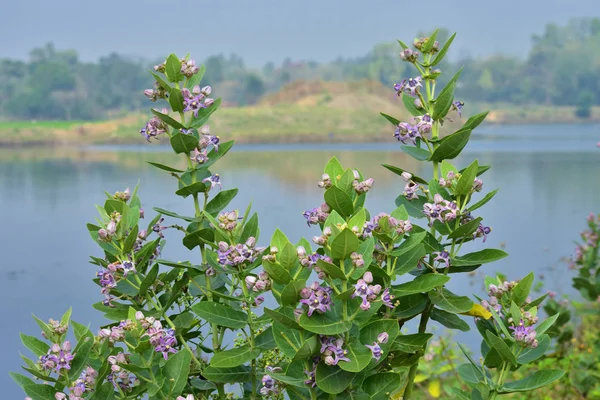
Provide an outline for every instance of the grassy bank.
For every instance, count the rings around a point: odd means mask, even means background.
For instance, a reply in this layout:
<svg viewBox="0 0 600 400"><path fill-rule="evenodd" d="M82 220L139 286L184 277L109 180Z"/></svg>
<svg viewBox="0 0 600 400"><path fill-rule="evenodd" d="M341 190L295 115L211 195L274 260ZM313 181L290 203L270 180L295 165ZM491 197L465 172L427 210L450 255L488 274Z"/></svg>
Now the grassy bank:
<svg viewBox="0 0 600 400"><path fill-rule="evenodd" d="M280 92L265 96L256 106L222 108L213 115L210 122L213 132L225 138L233 138L239 143L351 142L368 142L389 140L394 131L393 126L378 114L382 111L405 121L409 117L395 94L377 82L368 81L354 82L292 82ZM32 144L75 145L109 143L141 143L139 129L146 123L149 113L138 113L111 120L92 122L70 121L18 121L0 122L0 146ZM574 107L527 106L466 104L464 118L487 109L495 110L488 116L487 123L504 124L573 123L600 121L600 107L594 108L590 119L582 120L575 117ZM444 125L443 130L449 133L458 127L458 123Z"/></svg>

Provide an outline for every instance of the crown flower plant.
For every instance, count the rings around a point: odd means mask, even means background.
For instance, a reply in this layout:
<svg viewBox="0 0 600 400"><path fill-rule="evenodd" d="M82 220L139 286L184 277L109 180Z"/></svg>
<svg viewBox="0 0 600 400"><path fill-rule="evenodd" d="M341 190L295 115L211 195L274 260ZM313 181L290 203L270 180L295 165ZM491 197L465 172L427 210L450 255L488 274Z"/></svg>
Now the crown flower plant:
<svg viewBox="0 0 600 400"><path fill-rule="evenodd" d="M506 256L502 250L485 248L471 253L461 252L464 242L482 244L492 232L476 211L492 199L496 191L480 196L485 184L481 175L490 168L474 161L461 170L451 163L468 143L472 131L485 119L486 113L471 116L458 131L441 136L442 125L455 115L460 119L464 103L455 99L459 70L436 95L436 84L444 72L434 68L442 61L455 35L442 45L436 41L437 31L429 37L416 39L412 50L401 42L401 58L415 67L417 73L392 88L412 117L405 121L383 114L393 125L400 149L419 161L433 163L433 177L427 180L398 166L383 165L399 176L399 195L392 210L372 214L366 207L366 197L377 188L376 180L331 158L316 185L323 190L323 200L298 213L298 223L306 223L316 234L293 244L279 228L271 234L269 242L261 238L257 213L227 209L239 190L223 185L214 165L233 147L233 141L222 141L208 129L209 117L220 107L221 99L211 99L211 86L201 85L205 67L172 54L152 71L156 86L143 94L169 108L151 109L153 116L139 132L148 142L165 141L185 160L186 169L150 162L174 178L175 194L191 201L189 216L154 207L157 214L148 224L137 189L109 194L95 222L86 226L101 252L90 260L98 269L95 280L100 292L94 308L104 313L107 322L96 335L87 327L70 320L70 310L58 321L44 322L36 318L45 340L22 334L23 343L36 357L26 358L24 368L32 377L17 373L11 375L31 399L261 399L319 399L345 396L356 399L413 399L418 364L426 361L431 319L449 329L470 330L463 316L472 317L483 338L481 363L476 362L465 352L471 362L457 367L461 378L471 386L472 393L456 390L455 399L493 399L506 393L533 390L561 378L562 370L538 371L523 380L510 381L510 372L543 356L551 340L545 332L557 318L542 319L536 311L543 299L529 299L533 274L517 282L486 280L490 298L474 301L445 287L450 280ZM189 261L169 261L160 256L168 240L178 239L189 252ZM415 333L408 330L413 320L418 324ZM72 330L73 344L66 337Z"/></svg>

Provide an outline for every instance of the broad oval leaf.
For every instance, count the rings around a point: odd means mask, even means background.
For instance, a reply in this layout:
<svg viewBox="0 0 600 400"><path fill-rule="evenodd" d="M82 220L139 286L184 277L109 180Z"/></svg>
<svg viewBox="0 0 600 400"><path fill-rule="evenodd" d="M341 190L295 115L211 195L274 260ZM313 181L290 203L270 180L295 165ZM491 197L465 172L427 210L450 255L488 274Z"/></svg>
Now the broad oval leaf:
<svg viewBox="0 0 600 400"><path fill-rule="evenodd" d="M432 303L441 309L455 314L471 310L473 303L468 297L464 296L458 296L453 293L445 288L441 288L441 289L429 292L429 297Z"/></svg>
<svg viewBox="0 0 600 400"><path fill-rule="evenodd" d="M353 214L354 209L353 207L352 198L343 190L336 186L332 186L325 191L324 198L325 202L334 210L338 212L342 217L348 217Z"/></svg>
<svg viewBox="0 0 600 400"><path fill-rule="evenodd" d="M235 367L243 364L257 358L261 354L261 350L257 348L254 349L247 345L245 346L223 351L214 354L210 361L211 366L219 368L226 368Z"/></svg>
<svg viewBox="0 0 600 400"><path fill-rule="evenodd" d="M393 287L392 292L396 298L418 293L427 292L448 282L450 277L438 274L426 274L417 277L413 281L404 283Z"/></svg>
<svg viewBox="0 0 600 400"><path fill-rule="evenodd" d="M205 301L195 304L191 307L192 311L199 317L217 325L233 329L241 329L247 325L248 317L245 313L236 310L226 305L214 302Z"/></svg>
<svg viewBox="0 0 600 400"><path fill-rule="evenodd" d="M333 394L338 394L344 391L349 385L354 377L353 373L345 371L338 366L330 366L324 363L320 363L317 367L316 372L316 383L318 387L326 393Z"/></svg>
<svg viewBox="0 0 600 400"><path fill-rule="evenodd" d="M330 245L331 247L331 257L338 260L343 260L348 257L351 253L356 251L360 244L358 237L350 229L346 228L339 233L334 239Z"/></svg>
<svg viewBox="0 0 600 400"><path fill-rule="evenodd" d="M363 390L369 395L371 400L386 400L392 398L392 395L402 387L406 378L406 373L401 374L392 372L380 372L369 377L364 380L362 386Z"/></svg>
<svg viewBox="0 0 600 400"><path fill-rule="evenodd" d="M434 307L430 315L432 320L437 321L445 327L451 329L456 329L465 332L471 330L468 324L455 314L442 310L435 308Z"/></svg>
<svg viewBox="0 0 600 400"><path fill-rule="evenodd" d="M195 149L198 145L198 139L191 135L182 133L181 132L177 132L170 138L170 142L172 147L175 152L179 154L184 153L189 153Z"/></svg>
<svg viewBox="0 0 600 400"><path fill-rule="evenodd" d="M429 159L431 161L438 162L447 159L452 159L458 156L469 140L472 131L469 129L462 129L446 137L441 140Z"/></svg>
<svg viewBox="0 0 600 400"><path fill-rule="evenodd" d="M477 265L491 262L499 260L508 256L507 252L497 249L485 249L480 251L471 253L455 258L451 261L453 266L466 266Z"/></svg>
<svg viewBox="0 0 600 400"><path fill-rule="evenodd" d="M541 371L537 371L529 377L519 380L505 383L497 392L501 394L506 393L531 391L546 386L559 379L566 373L560 370L543 370Z"/></svg>

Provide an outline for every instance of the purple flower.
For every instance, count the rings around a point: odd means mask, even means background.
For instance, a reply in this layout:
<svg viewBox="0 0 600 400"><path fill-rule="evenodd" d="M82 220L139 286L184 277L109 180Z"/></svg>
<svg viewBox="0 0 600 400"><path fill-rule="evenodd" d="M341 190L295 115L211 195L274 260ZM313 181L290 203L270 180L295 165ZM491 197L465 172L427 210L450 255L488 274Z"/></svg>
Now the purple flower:
<svg viewBox="0 0 600 400"><path fill-rule="evenodd" d="M193 151L192 155L190 157L191 160L199 164L203 164L207 161L209 160L208 155L206 149L204 149L201 151L196 148Z"/></svg>
<svg viewBox="0 0 600 400"><path fill-rule="evenodd" d="M456 203L448 201L442 198L440 194L436 193L434 197L434 203L424 203L424 214L428 217L430 227L436 220L443 223L453 220L457 217L458 212Z"/></svg>
<svg viewBox="0 0 600 400"><path fill-rule="evenodd" d="M332 301L331 296L332 289L329 287L321 287L318 282L314 281L309 287L304 288L301 294L301 298L300 303L308 306L308 310L307 314L309 318L316 311L319 313L324 313L329 310L330 310Z"/></svg>
<svg viewBox="0 0 600 400"><path fill-rule="evenodd" d="M434 262L438 261L436 262L444 263L447 269L450 265L450 256L448 252L444 250L440 252L433 252L433 254L437 256L434 258Z"/></svg>
<svg viewBox="0 0 600 400"><path fill-rule="evenodd" d="M161 134L166 132L168 128L166 123L164 122L156 116L153 116L140 131L140 134L145 137L148 142L152 137L156 137ZM168 110L164 107L161 111L162 114L168 114Z"/></svg>
<svg viewBox="0 0 600 400"><path fill-rule="evenodd" d="M520 320L520 324L516 326L509 326L509 328L513 330L513 336L517 342L521 343L526 347L530 347L535 348L538 344L536 337L536 333L535 329L531 326L525 326L523 320Z"/></svg>
<svg viewBox="0 0 600 400"><path fill-rule="evenodd" d="M312 370L304 370L304 372L307 376L307 378L304 382L305 385L310 385L313 389L316 385L316 369L320 360L320 357L315 357L313 360Z"/></svg>
<svg viewBox="0 0 600 400"><path fill-rule="evenodd" d="M404 190L402 194L406 197L407 200L410 200L418 198L417 191L419 190L419 186L414 182L412 180L407 183L406 184Z"/></svg>
<svg viewBox="0 0 600 400"><path fill-rule="evenodd" d="M405 144L408 139L414 144L416 144L416 139L422 137L417 125L415 125L405 122L399 123L394 135L395 138Z"/></svg>
<svg viewBox="0 0 600 400"><path fill-rule="evenodd" d="M400 58L405 61L413 63L416 61L419 55L419 52L412 50L408 48L403 50L400 54Z"/></svg>
<svg viewBox="0 0 600 400"><path fill-rule="evenodd" d="M159 338L157 345L155 347L155 351L162 353L164 359L167 360L169 353L175 353L178 351L173 347L177 345L177 341L175 337L175 329L168 329L163 331L163 334Z"/></svg>
<svg viewBox="0 0 600 400"><path fill-rule="evenodd" d="M194 60L182 60L181 69L180 73L181 72L186 78L190 78L194 75L199 72L199 67L197 67Z"/></svg>
<svg viewBox="0 0 600 400"><path fill-rule="evenodd" d="M462 116L462 112L461 112L464 105L464 102L460 101L456 101L452 103L452 109L456 111L460 118Z"/></svg>
<svg viewBox="0 0 600 400"><path fill-rule="evenodd" d="M128 260L121 263L121 267L123 271L123 276L126 277L129 272L135 273L138 271L136 271L134 263L131 261Z"/></svg>
<svg viewBox="0 0 600 400"><path fill-rule="evenodd" d="M62 346L55 344L52 345L48 352L47 358L45 359L46 363L50 360L55 366L56 372L59 373L62 369L71 370L71 363L74 358L74 355L70 353L71 347L70 341L65 341Z"/></svg>
<svg viewBox="0 0 600 400"><path fill-rule="evenodd" d="M373 356L378 362L382 355L382 350L378 342L374 342L373 345L365 345L366 347L370 349L372 353L372 358Z"/></svg>
<svg viewBox="0 0 600 400"><path fill-rule="evenodd" d="M276 385L276 381L269 375L264 375L261 381L262 381L262 387L260 390L260 394L264 396L276 395L280 392Z"/></svg>
<svg viewBox="0 0 600 400"><path fill-rule="evenodd" d="M390 288L386 288L382 294L381 297L383 304L389 308L394 308L392 301L394 298L394 296L390 294L389 289Z"/></svg>
<svg viewBox="0 0 600 400"><path fill-rule="evenodd" d="M316 225L320 223L324 223L329 215L330 208L325 202L319 207L317 207L306 211L302 214L307 221L308 226L312 225Z"/></svg>
<svg viewBox="0 0 600 400"><path fill-rule="evenodd" d="M377 336L377 340L378 342L383 344L388 342L389 336L390 335L386 332L382 332Z"/></svg>
<svg viewBox="0 0 600 400"><path fill-rule="evenodd" d="M484 244L487 238L487 236L491 231L491 229L492 228L483 226L483 224L480 224L477 229L473 236L474 239L481 237L483 237L483 242Z"/></svg>
<svg viewBox="0 0 600 400"><path fill-rule="evenodd" d="M340 337L330 336L319 336L321 347L320 352L326 364L331 365L337 365L341 361L350 362L351 360L347 357L348 351L343 349L344 339Z"/></svg>
<svg viewBox="0 0 600 400"><path fill-rule="evenodd" d="M220 189L222 189L222 185L220 181L220 178L218 174L215 174L202 180L203 183L209 182L210 184L210 189L214 189L217 185L219 188Z"/></svg>
<svg viewBox="0 0 600 400"><path fill-rule="evenodd" d="M363 278L358 280L354 286L355 290L351 297L352 298L358 297L362 298L362 302L360 308L365 311L370 309L371 303L376 300L377 296L381 291L381 285L369 285L368 281L372 282L372 274L367 271L363 276Z"/></svg>
<svg viewBox="0 0 600 400"><path fill-rule="evenodd" d="M206 107L205 103L201 100L203 100L203 96L199 95L197 96L185 97L185 94L184 96L184 107L183 111L185 112L192 111L195 118L196 117L197 119L199 110Z"/></svg>
<svg viewBox="0 0 600 400"><path fill-rule="evenodd" d="M352 185L357 194L362 194L368 192L373 185L374 181L373 177L361 182L358 182L358 180L354 180Z"/></svg>

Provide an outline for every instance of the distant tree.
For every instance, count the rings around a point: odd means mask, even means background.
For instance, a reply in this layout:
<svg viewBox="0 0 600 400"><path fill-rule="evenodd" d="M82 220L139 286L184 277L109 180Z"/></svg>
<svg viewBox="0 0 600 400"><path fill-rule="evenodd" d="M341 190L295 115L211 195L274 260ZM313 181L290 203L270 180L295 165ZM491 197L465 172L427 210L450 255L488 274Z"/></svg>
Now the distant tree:
<svg viewBox="0 0 600 400"><path fill-rule="evenodd" d="M585 91L581 92L575 111L575 115L579 118L586 119L591 117L591 108L595 97L593 92L585 90Z"/></svg>

